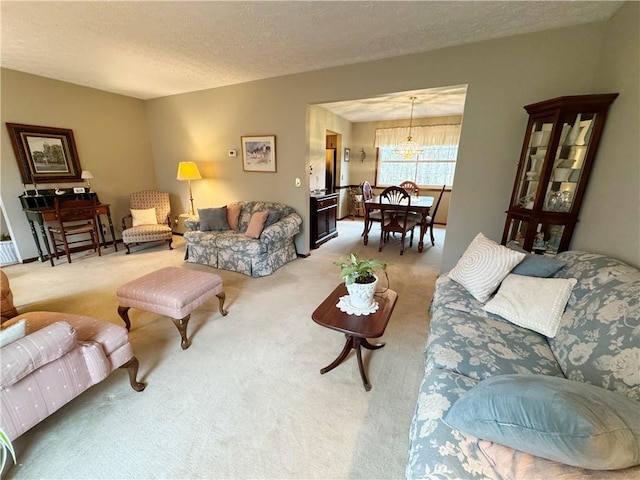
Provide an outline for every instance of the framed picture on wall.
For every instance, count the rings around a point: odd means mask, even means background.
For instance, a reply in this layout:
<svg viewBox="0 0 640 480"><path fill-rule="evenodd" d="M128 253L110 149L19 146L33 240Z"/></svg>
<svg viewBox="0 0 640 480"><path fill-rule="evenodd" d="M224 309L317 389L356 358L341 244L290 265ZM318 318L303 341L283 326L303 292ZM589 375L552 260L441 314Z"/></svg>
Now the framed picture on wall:
<svg viewBox="0 0 640 480"><path fill-rule="evenodd" d="M276 172L276 150L275 135L268 135L264 136L241 136L243 163L243 170L250 172Z"/></svg>
<svg viewBox="0 0 640 480"><path fill-rule="evenodd" d="M350 150L349 148L345 148L344 151L344 160L345 162L349 162L350 160Z"/></svg>
<svg viewBox="0 0 640 480"><path fill-rule="evenodd" d="M69 129L6 123L24 184L82 181L81 176L81 170L72 130Z"/></svg>

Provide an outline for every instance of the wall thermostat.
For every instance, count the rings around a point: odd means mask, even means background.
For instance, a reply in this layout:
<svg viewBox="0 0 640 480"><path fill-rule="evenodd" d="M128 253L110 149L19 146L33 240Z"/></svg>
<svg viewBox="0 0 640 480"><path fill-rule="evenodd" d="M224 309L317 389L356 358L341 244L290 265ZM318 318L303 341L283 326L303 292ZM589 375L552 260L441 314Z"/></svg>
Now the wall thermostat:
<svg viewBox="0 0 640 480"><path fill-rule="evenodd" d="M237 155L237 150L233 149L229 149L231 150L228 150L228 156L231 157L236 157Z"/></svg>

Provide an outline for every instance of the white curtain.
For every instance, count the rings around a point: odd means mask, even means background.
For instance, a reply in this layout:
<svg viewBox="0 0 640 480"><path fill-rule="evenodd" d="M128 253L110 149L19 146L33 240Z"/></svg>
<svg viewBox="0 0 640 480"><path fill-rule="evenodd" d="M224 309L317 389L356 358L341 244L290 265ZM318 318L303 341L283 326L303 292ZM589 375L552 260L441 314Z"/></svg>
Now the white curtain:
<svg viewBox="0 0 640 480"><path fill-rule="evenodd" d="M413 126L411 130L412 141L417 145L429 146L432 145L457 145L459 141L461 125L456 125ZM409 132L409 126L404 127L386 128L376 129L374 147L381 147L398 146L406 142Z"/></svg>

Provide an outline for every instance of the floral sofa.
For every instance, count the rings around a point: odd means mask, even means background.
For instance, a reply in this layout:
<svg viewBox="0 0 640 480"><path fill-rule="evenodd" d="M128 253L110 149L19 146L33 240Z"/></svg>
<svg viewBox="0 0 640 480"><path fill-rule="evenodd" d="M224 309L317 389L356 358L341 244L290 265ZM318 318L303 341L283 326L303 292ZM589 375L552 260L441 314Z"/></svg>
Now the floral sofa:
<svg viewBox="0 0 640 480"><path fill-rule="evenodd" d="M184 234L187 246L185 259L190 262L208 265L216 268L238 272L254 277L266 276L271 274L286 263L296 259L297 255L293 238L300 232L302 220L293 208L284 204L272 202L251 201L249 202L236 202L228 205L229 212L240 206L239 215L236 219L237 226L231 221L231 228L211 231L202 231L200 219L198 216L188 218L184 223L187 230ZM255 213L269 211L269 216L262 231L253 237L246 234Z"/></svg>
<svg viewBox="0 0 640 480"><path fill-rule="evenodd" d="M405 474L408 479L598 478L640 478L640 469L637 465L640 446L640 402L640 359L640 271L613 258L588 252L566 251L555 257L566 264L551 277L578 280L570 294L556 334L553 339L514 324L497 315L490 313L460 284L445 275L438 277L432 303L430 331L425 351L425 371L410 429L410 450ZM599 470L568 465L531 454L525 441L521 441L522 449L510 448L483 435L473 436L452 426L456 405L482 383L514 377L549 380L549 376L558 377L559 381L594 389L603 395L611 395L635 406L634 417L636 460L622 469ZM540 404L540 410L553 410L553 400ZM480 403L471 404L471 410L484 408Z"/></svg>

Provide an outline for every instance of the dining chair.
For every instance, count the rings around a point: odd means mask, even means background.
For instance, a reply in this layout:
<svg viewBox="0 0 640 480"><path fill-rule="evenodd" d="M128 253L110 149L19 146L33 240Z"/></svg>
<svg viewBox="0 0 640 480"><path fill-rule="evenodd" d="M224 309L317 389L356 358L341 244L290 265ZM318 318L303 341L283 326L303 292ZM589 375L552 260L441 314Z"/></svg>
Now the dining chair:
<svg viewBox="0 0 640 480"><path fill-rule="evenodd" d="M169 193L153 190L145 190L130 194L130 214L122 218L122 239L126 249L126 254L130 254L130 244L137 244L147 242L167 241L171 251L173 234L172 235Z"/></svg>
<svg viewBox="0 0 640 480"><path fill-rule="evenodd" d="M365 212L365 224L362 236L369 233L371 227L373 222L381 222L382 215L379 209L368 210L368 213ZM363 199L366 202L374 197L371 185L368 181L364 181L362 185Z"/></svg>
<svg viewBox="0 0 640 480"><path fill-rule="evenodd" d="M427 223L427 227L428 227L430 231L430 235L432 246L435 245L435 240L433 231L433 227L435 220L436 215L441 201L446 187L444 184L441 190L440 194L436 202L432 212L430 214L426 219Z"/></svg>
<svg viewBox="0 0 640 480"><path fill-rule="evenodd" d="M410 242L410 247L412 247L414 232L417 222L414 216L410 215L411 207L411 197L404 188L396 186L392 186L386 188L380 195L381 213L382 211L381 232L379 250L381 252L384 244L388 239L390 233L401 233L401 248L400 255L403 255L405 246L405 240L407 232L411 231Z"/></svg>
<svg viewBox="0 0 640 480"><path fill-rule="evenodd" d="M410 195L414 195L418 196L419 194L419 187L415 182L411 181L403 181L399 186L407 191Z"/></svg>
<svg viewBox="0 0 640 480"><path fill-rule="evenodd" d="M90 239L92 249L101 255L96 216L96 196L89 200L71 200L61 203L58 198L54 198L54 206L56 214L57 224L48 227L49 234L53 248L53 253L57 260L61 254L66 255L68 263L72 262L70 253L84 249L78 244L85 244Z"/></svg>

